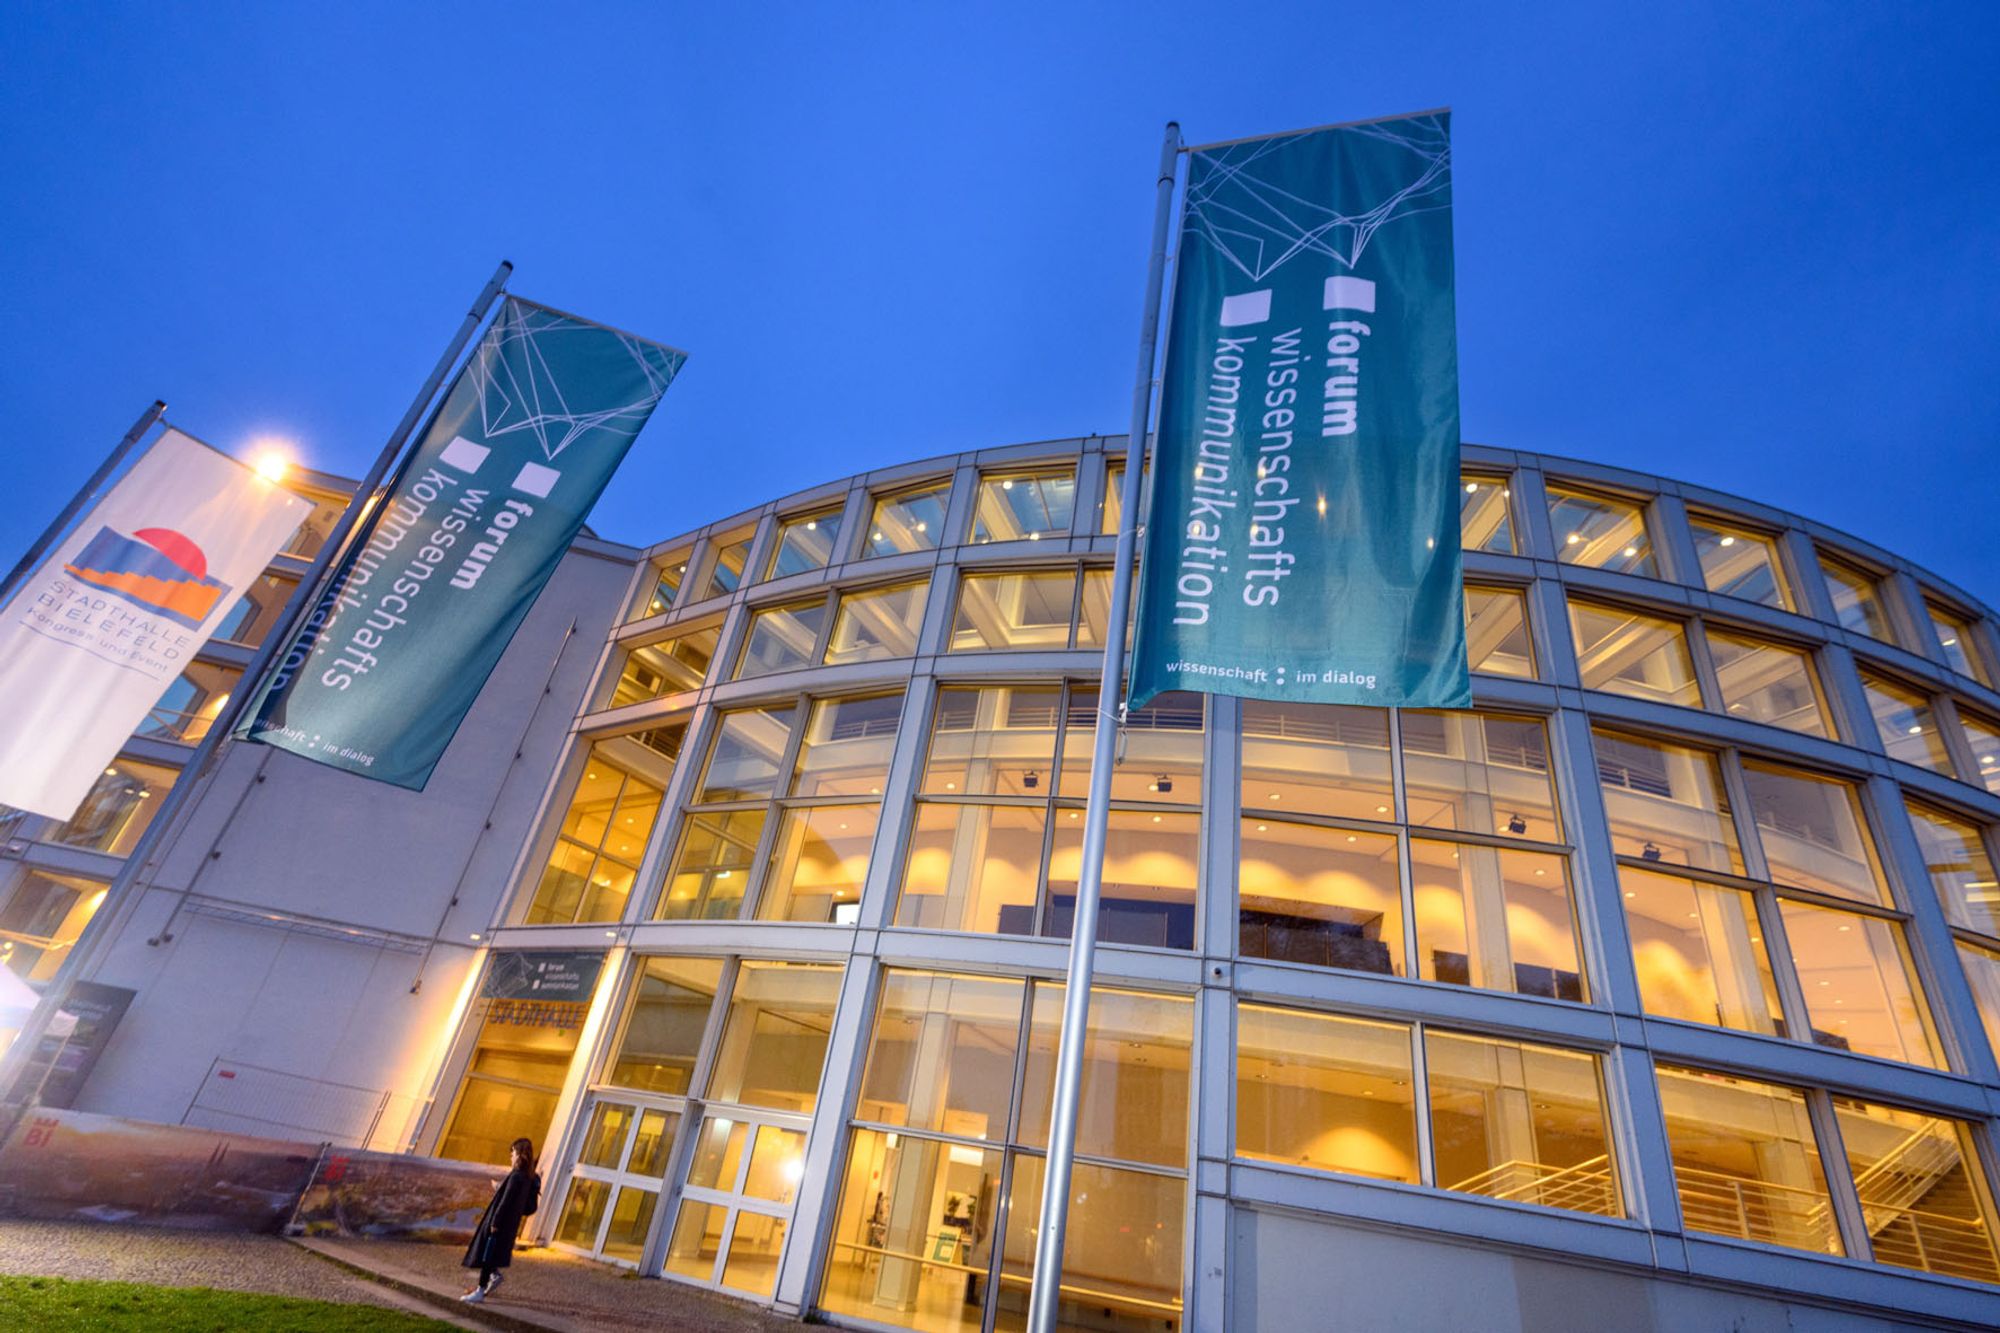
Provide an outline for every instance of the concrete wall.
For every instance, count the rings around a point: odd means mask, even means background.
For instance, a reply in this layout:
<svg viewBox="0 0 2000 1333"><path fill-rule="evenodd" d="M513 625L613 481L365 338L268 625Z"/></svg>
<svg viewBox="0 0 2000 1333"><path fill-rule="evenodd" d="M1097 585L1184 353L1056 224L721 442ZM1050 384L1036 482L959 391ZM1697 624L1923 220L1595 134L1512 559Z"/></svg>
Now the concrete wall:
<svg viewBox="0 0 2000 1333"><path fill-rule="evenodd" d="M570 552L527 617L422 793L379 784L259 745L231 744L91 980L135 990L138 995L80 1095L79 1110L269 1134L313 1128L341 1140L336 1123L363 1117L371 1096L384 1103L373 1146L399 1147L427 1095L490 923L631 585L633 562L625 549L586 541ZM217 1060L251 1066L223 1084L209 1078Z"/></svg>

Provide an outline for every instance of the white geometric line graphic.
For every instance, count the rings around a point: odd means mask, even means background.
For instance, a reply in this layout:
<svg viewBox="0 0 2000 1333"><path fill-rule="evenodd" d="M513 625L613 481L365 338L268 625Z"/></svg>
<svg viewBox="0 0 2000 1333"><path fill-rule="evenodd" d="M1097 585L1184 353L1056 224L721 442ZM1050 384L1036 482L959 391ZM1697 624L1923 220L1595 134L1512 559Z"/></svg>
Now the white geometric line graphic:
<svg viewBox="0 0 2000 1333"><path fill-rule="evenodd" d="M1230 264L1253 281L1262 281L1298 254L1321 254L1352 270L1378 229L1399 219L1447 207L1450 149L1444 117L1432 115L1341 130L1388 142L1407 151L1411 169L1406 182L1360 211L1342 212L1321 201L1300 197L1267 179L1284 147L1306 136L1293 136L1234 145L1196 155L1188 186L1185 218L1187 227L1200 233Z"/></svg>
<svg viewBox="0 0 2000 1333"><path fill-rule="evenodd" d="M506 302L466 372L479 395L482 431L486 439L531 431L547 459L553 461L573 444L598 429L620 423L643 424L680 364L678 354L621 333L582 323L511 300ZM563 360L561 343L567 336L599 340L609 332L639 369L642 389L633 401L595 412L571 412L561 389L562 376L550 366ZM592 383L602 383L603 376L590 376Z"/></svg>

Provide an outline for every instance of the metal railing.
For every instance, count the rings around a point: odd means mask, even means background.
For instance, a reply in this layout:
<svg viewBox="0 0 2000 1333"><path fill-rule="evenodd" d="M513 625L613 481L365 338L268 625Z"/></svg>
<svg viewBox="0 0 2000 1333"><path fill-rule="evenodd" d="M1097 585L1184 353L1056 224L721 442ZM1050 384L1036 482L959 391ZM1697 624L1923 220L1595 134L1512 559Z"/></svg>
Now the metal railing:
<svg viewBox="0 0 2000 1333"><path fill-rule="evenodd" d="M293 1136L349 1147L404 1151L412 1121L422 1114L424 1099L388 1090L337 1083L219 1057L214 1061L180 1123L212 1129L280 1137Z"/></svg>
<svg viewBox="0 0 2000 1333"><path fill-rule="evenodd" d="M1503 1199L1608 1216L1621 1215L1618 1194L1608 1155L1601 1155L1564 1167L1518 1159L1504 1162L1448 1187L1454 1190Z"/></svg>

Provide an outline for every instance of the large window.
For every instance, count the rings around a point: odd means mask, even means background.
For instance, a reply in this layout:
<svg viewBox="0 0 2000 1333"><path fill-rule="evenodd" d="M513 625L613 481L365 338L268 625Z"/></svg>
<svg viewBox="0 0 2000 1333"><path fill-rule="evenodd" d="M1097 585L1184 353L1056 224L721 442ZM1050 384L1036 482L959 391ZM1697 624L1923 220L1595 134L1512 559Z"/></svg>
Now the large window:
<svg viewBox="0 0 2000 1333"><path fill-rule="evenodd" d="M864 553L868 556L880 556L936 548L941 541L945 508L950 492L949 480L877 497L874 502Z"/></svg>
<svg viewBox="0 0 2000 1333"><path fill-rule="evenodd" d="M1958 953L1993 1051L2000 1054L2000 875L1996 875L1995 860L1988 847L1987 834L1979 825L1934 807L1910 801L1907 808L1930 879L1955 936Z"/></svg>
<svg viewBox="0 0 2000 1333"><path fill-rule="evenodd" d="M1236 1155L1242 1158L1440 1188L1514 1202L1613 1216L1623 1216L1597 1055L1565 1048L1239 1001L1237 1008ZM1426 1174L1420 1144L1428 1140L1432 1165Z"/></svg>
<svg viewBox="0 0 2000 1333"><path fill-rule="evenodd" d="M969 544L1068 537L1072 524L1075 496L1075 469L982 473L975 494Z"/></svg>
<svg viewBox="0 0 2000 1333"><path fill-rule="evenodd" d="M671 956L641 959L629 994L622 1032L607 1067L606 1081L613 1086L664 1094L684 1094L689 1092L697 1057L719 985L722 965L719 959Z"/></svg>
<svg viewBox="0 0 2000 1333"><path fill-rule="evenodd" d="M524 955L501 953L489 963L485 989L472 1008L467 1025L475 1034L467 1064L435 1152L439 1157L493 1165L506 1163L510 1141L523 1135L543 1145L589 1006L587 996L576 1000L546 1001L514 997L505 982Z"/></svg>
<svg viewBox="0 0 2000 1333"><path fill-rule="evenodd" d="M298 580L284 575L264 574L255 581L217 625L213 635L216 640L252 647L260 646L264 638L282 617L285 608L298 586Z"/></svg>
<svg viewBox="0 0 2000 1333"><path fill-rule="evenodd" d="M1834 733L1808 654L1801 650L1709 627L1706 634L1725 713L1735 717L1815 736L1832 737Z"/></svg>
<svg viewBox="0 0 2000 1333"><path fill-rule="evenodd" d="M755 530L747 530L713 539L696 601L732 593L744 585L746 568Z"/></svg>
<svg viewBox="0 0 2000 1333"><path fill-rule="evenodd" d="M1700 707L1702 702L1683 628L1678 622L1571 597L1569 611L1582 686L1646 700L1689 707Z"/></svg>
<svg viewBox="0 0 2000 1333"><path fill-rule="evenodd" d="M1516 551L1510 508L1511 489L1506 476L1466 472L1462 476L1461 515L1461 544L1466 551L1491 551L1511 554Z"/></svg>
<svg viewBox="0 0 2000 1333"><path fill-rule="evenodd" d="M615 708L656 699L666 695L699 688L708 674L719 638L719 626L711 626L683 631L671 637L629 648L608 707Z"/></svg>
<svg viewBox="0 0 2000 1333"><path fill-rule="evenodd" d="M1992 666L1975 633L1975 619L1927 598L1925 606L1944 659L1952 669L1991 688L1996 682Z"/></svg>
<svg viewBox="0 0 2000 1333"><path fill-rule="evenodd" d="M1072 686L950 687L940 688L895 918L898 925L985 933L1069 935L1081 862L1082 820L1097 702L1095 688ZM1101 940L1185 949L1193 947L1200 819L1202 708L1199 696L1168 694L1129 716L1125 761L1114 774L1099 922Z"/></svg>
<svg viewBox="0 0 2000 1333"><path fill-rule="evenodd" d="M1601 731L1596 736L1599 767L1635 966L1645 1009L1660 1016L1794 1038L1908 1063L1939 1066L1942 1058L1903 935L1905 918L1890 902L1856 788L1849 782L1732 756L1748 801L1747 820L1725 801L1724 756ZM1796 1006L1781 998L1784 978L1795 979L1801 999ZM1762 879L1751 876L1748 866L1761 863Z"/></svg>
<svg viewBox="0 0 2000 1333"><path fill-rule="evenodd" d="M103 770L69 819L39 835L43 841L121 856L131 851L146 830L165 795L180 775L178 770L121 756Z"/></svg>
<svg viewBox="0 0 2000 1333"><path fill-rule="evenodd" d="M657 559L651 565L651 584L636 618L646 618L664 613L675 605L686 576L690 552L684 548Z"/></svg>
<svg viewBox="0 0 2000 1333"><path fill-rule="evenodd" d="M1525 594L1517 589L1469 585L1464 589L1469 670L1480 673L1526 679L1535 677L1535 665Z"/></svg>
<svg viewBox="0 0 2000 1333"><path fill-rule="evenodd" d="M658 815L671 760L636 735L601 740L591 746L568 802L525 920L526 924L614 921L622 916Z"/></svg>
<svg viewBox="0 0 2000 1333"><path fill-rule="evenodd" d="M1946 776L1957 776L1943 735L1928 697L1918 690L1864 669L1861 673L1862 684L1885 751L1892 758L1931 769Z"/></svg>
<svg viewBox="0 0 2000 1333"><path fill-rule="evenodd" d="M1886 642L1893 642L1889 619L1878 589L1875 576L1853 565L1833 558L1821 550L1819 557L1826 588L1839 623L1853 631Z"/></svg>
<svg viewBox="0 0 2000 1333"><path fill-rule="evenodd" d="M1967 1123L1735 1076L1661 1065L1658 1074L1683 1218L1688 1230L1857 1259L1983 1282L2000 1282L1992 1235L1992 1212ZM1833 1206L1828 1177L1841 1172L1859 1200L1858 1223ZM1813 1123L1816 1102L1827 1143Z"/></svg>
<svg viewBox="0 0 2000 1333"><path fill-rule="evenodd" d="M842 508L836 506L781 519L767 577L773 579L823 568L831 564L840 547Z"/></svg>
<svg viewBox="0 0 2000 1333"><path fill-rule="evenodd" d="M1109 611L1111 571L1071 568L962 572L948 652L1015 650L1055 651L1102 646Z"/></svg>
<svg viewBox="0 0 2000 1333"><path fill-rule="evenodd" d="M237 668L197 659L172 683L135 734L197 745L205 737L240 682L242 671Z"/></svg>
<svg viewBox="0 0 2000 1333"><path fill-rule="evenodd" d="M746 679L817 665L836 665L913 656L923 617L928 584L920 581L842 592L830 601L823 595L808 601L758 608L753 612L733 678Z"/></svg>
<svg viewBox="0 0 2000 1333"><path fill-rule="evenodd" d="M0 898L0 964L27 981L39 983L51 980L85 926L103 902L108 884L83 877L21 866L14 868L11 885Z"/></svg>
<svg viewBox="0 0 2000 1333"><path fill-rule="evenodd" d="M1584 998L1564 844L1541 720L1487 714L1407 712L1398 717L1403 791L1395 791L1389 714L1373 709L1244 702L1239 877L1239 948L1244 955L1576 1000ZM1407 876L1397 826L1409 827Z"/></svg>
<svg viewBox="0 0 2000 1333"><path fill-rule="evenodd" d="M854 1122L820 1302L829 1312L910 1328L975 1332L991 1311L1001 1328L1019 1328L1028 1293L1063 986L1057 982L894 971L886 972ZM1187 997L1101 987L1093 989L1061 1297L1066 1325L1124 1333L1180 1327L1193 1004Z"/></svg>
<svg viewBox="0 0 2000 1333"><path fill-rule="evenodd" d="M846 923L855 920L870 858L902 704L900 694L819 699L804 707L805 727L793 738L800 706L769 706L723 713L655 917L663 919L736 917L749 897L759 919Z"/></svg>
<svg viewBox="0 0 2000 1333"><path fill-rule="evenodd" d="M1960 727L1970 754L1977 784L1996 794L2000 794L2000 723L1979 716L1962 707L1959 711Z"/></svg>
<svg viewBox="0 0 2000 1333"><path fill-rule="evenodd" d="M1655 577L1656 568L1642 506L1634 502L1573 490L1551 484L1546 489L1558 559L1565 563Z"/></svg>
<svg viewBox="0 0 2000 1333"><path fill-rule="evenodd" d="M1775 545L1770 538L1702 516L1690 515L1689 523L1704 582L1710 591L1788 610L1792 604Z"/></svg>

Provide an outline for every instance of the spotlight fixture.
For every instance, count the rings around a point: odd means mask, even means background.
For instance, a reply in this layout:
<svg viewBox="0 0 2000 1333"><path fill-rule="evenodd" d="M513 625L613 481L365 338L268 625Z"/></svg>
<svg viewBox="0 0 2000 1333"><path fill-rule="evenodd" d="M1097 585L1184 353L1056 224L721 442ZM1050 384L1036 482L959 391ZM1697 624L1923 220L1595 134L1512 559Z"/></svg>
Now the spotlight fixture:
<svg viewBox="0 0 2000 1333"><path fill-rule="evenodd" d="M1524 818L1517 813L1510 815L1507 827L1509 833L1518 836L1526 833L1528 825Z"/></svg>
<svg viewBox="0 0 2000 1333"><path fill-rule="evenodd" d="M1152 785L1151 790L1160 794L1170 794L1173 789L1173 782L1168 775L1160 774Z"/></svg>
<svg viewBox="0 0 2000 1333"><path fill-rule="evenodd" d="M1643 860L1650 862L1659 862L1662 856L1661 849L1655 844L1649 841L1643 845L1641 856Z"/></svg>
<svg viewBox="0 0 2000 1333"><path fill-rule="evenodd" d="M1040 779L1038 773L1033 771L1024 772L1022 781L1024 788L1032 790L1038 787Z"/></svg>

